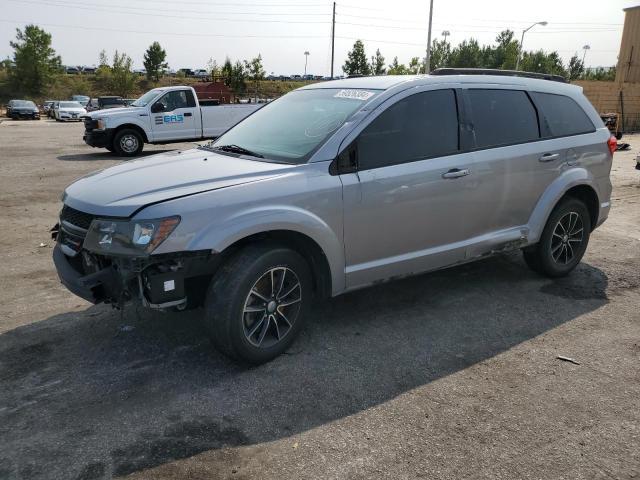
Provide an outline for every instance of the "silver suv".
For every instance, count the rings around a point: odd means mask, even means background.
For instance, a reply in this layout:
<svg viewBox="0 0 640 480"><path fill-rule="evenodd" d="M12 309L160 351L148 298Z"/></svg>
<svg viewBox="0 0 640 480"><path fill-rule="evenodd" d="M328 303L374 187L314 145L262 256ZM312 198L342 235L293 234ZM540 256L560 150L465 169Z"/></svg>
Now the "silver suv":
<svg viewBox="0 0 640 480"><path fill-rule="evenodd" d="M579 87L529 74L499 75L445 70L426 76L383 76L330 81L298 89L265 106L209 144L187 151L167 153L115 166L80 179L65 190L59 224L55 228L54 260L62 283L75 294L92 302L108 302L121 309L128 300L156 309L204 307L203 317L217 348L231 357L258 364L284 352L300 331L313 297L333 296L384 281L472 261L494 253L522 248L527 264L537 272L553 277L566 275L582 260L591 232L607 218L610 206L610 171L615 141Z"/></svg>

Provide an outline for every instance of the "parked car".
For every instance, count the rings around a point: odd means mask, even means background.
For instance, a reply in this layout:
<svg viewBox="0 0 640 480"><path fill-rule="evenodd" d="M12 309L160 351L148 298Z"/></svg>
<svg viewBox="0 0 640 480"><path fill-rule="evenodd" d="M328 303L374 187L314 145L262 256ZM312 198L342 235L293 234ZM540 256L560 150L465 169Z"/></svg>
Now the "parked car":
<svg viewBox="0 0 640 480"><path fill-rule="evenodd" d="M203 319L217 348L234 358L253 363L268 361L286 350L301 330L313 298L343 293L394 279L484 258L495 253L522 249L527 264L536 272L553 278L567 275L577 266L586 250L591 232L606 220L610 206L611 184L609 176L616 143L580 88L543 75L507 76L503 73L448 69L428 75L364 77L304 86L268 104L207 145L192 150L160 154L138 162L122 164L82 178L65 189L53 256L60 279L72 292L92 302L110 302L121 307L127 299L155 309L203 306Z"/></svg>
<svg viewBox="0 0 640 480"><path fill-rule="evenodd" d="M198 69L193 72L193 76L197 78L202 78L204 79L209 77L209 72L205 69Z"/></svg>
<svg viewBox="0 0 640 480"><path fill-rule="evenodd" d="M47 112L47 117L51 119L55 119L55 112L60 102L58 101L53 101L50 106L48 111Z"/></svg>
<svg viewBox="0 0 640 480"><path fill-rule="evenodd" d="M104 109L119 108L124 106L124 100L119 96L102 96L97 98L98 108L100 110Z"/></svg>
<svg viewBox="0 0 640 480"><path fill-rule="evenodd" d="M65 67L65 72L68 74L80 74L81 72L81 68L73 66L67 66L69 67Z"/></svg>
<svg viewBox="0 0 640 480"><path fill-rule="evenodd" d="M84 117L87 113L86 109L78 102L72 101L60 101L55 105L54 110L54 117L56 121L82 121Z"/></svg>
<svg viewBox="0 0 640 480"><path fill-rule="evenodd" d="M40 113L38 108L33 101L25 100L11 100L7 107L7 116L15 120L20 119L32 119L36 120L40 119Z"/></svg>
<svg viewBox="0 0 640 480"><path fill-rule="evenodd" d="M93 147L106 148L122 156L136 156L141 152L145 143L162 144L207 138L214 138L260 107L259 105L200 105L194 89L186 86L175 86L150 90L126 108L92 112L85 121L84 142Z"/></svg>
<svg viewBox="0 0 640 480"><path fill-rule="evenodd" d="M55 102L54 100L46 100L43 102L42 109L44 114L48 115L51 108Z"/></svg>
<svg viewBox="0 0 640 480"><path fill-rule="evenodd" d="M90 97L85 95L74 95L71 97L71 101L74 101L79 103L84 107L86 108L90 100Z"/></svg>

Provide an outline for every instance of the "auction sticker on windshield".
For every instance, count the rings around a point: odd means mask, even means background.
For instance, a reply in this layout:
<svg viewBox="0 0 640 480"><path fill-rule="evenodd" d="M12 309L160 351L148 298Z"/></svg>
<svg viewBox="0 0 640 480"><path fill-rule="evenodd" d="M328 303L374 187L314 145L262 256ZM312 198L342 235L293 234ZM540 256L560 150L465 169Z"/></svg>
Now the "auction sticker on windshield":
<svg viewBox="0 0 640 480"><path fill-rule="evenodd" d="M376 93L369 91L354 89L343 89L334 95L334 97L339 98L344 98L360 100L364 101L368 99Z"/></svg>

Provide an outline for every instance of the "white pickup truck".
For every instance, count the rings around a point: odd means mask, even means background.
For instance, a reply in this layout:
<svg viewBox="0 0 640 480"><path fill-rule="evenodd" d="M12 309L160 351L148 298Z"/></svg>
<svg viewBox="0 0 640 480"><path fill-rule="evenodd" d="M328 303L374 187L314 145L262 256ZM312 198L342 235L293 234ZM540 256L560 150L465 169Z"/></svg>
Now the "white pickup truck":
<svg viewBox="0 0 640 480"><path fill-rule="evenodd" d="M140 97L128 107L95 111L84 117L85 131L83 138L86 143L93 147L105 148L121 156L133 157L142 151L144 143L159 144L215 138L261 107L261 104L216 104L212 102L201 105L193 88L186 86L171 86L151 90Z"/></svg>

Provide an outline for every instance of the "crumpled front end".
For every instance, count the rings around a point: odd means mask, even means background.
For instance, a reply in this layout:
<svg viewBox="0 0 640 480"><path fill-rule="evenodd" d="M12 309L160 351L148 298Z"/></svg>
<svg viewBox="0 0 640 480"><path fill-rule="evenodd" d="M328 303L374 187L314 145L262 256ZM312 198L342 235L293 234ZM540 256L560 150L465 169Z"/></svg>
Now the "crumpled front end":
<svg viewBox="0 0 640 480"><path fill-rule="evenodd" d="M189 299L189 305L197 305L200 301L204 291L202 287L213 272L217 263L215 257L210 251L178 252L170 254L129 256L117 255L105 255L92 252L84 248L84 241L95 217L65 205L62 210L59 223L52 229L52 237L57 241L53 253L53 260L61 283L74 294L92 303L108 303L120 308L130 300L140 301L143 306L153 308L186 307Z"/></svg>

